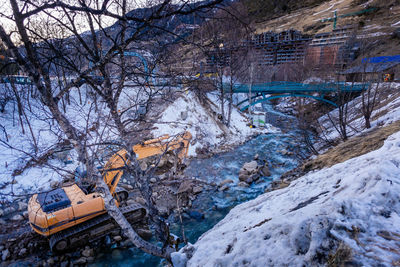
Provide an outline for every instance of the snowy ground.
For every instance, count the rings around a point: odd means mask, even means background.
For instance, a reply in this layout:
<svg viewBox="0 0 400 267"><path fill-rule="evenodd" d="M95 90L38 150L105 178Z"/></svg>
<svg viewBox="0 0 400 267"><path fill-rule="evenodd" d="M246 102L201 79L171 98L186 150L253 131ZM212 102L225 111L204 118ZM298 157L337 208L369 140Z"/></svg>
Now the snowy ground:
<svg viewBox="0 0 400 267"><path fill-rule="evenodd" d="M232 209L228 215L212 229L200 237L193 247L186 250L194 250L194 254L188 262L187 266L290 266L316 266L323 265L329 255L334 255L338 248L352 252L348 260L354 264L359 263L363 266L390 266L400 259L398 243L400 234L400 201L398 194L400 187L400 133L396 133L388 138L382 148L364 155L316 172L310 173L296 180L287 188L264 194L254 200L242 204ZM178 253L174 255L175 263L182 262L186 256Z"/></svg>
<svg viewBox="0 0 400 267"><path fill-rule="evenodd" d="M382 83L378 84L372 84L371 95L375 89L380 91L377 97L376 104L377 108L371 113L371 128L373 128L386 125L400 119L400 97L399 91L400 87L400 83ZM348 103L349 110L348 115L349 126L347 128L348 136L353 136L358 135L367 130L365 127L365 121L361 113L362 103L362 97L360 96ZM338 139L340 136L333 123L337 124L338 120L338 109L336 109L324 116L318 120L324 131L325 138L332 140Z"/></svg>
<svg viewBox="0 0 400 267"><path fill-rule="evenodd" d="M246 126L249 122L248 118L241 113L237 108L233 108L232 113L231 126L227 127L221 124L213 113L219 113L219 103L215 94L209 94L208 97L214 104L210 104L210 109L203 107L195 94L189 92L176 99L162 114L159 122L154 125L157 129L153 130L153 135L156 136L167 134L173 135L185 131L191 132L193 136L193 142L189 149L189 156L196 156L198 149L206 147L211 150L216 150L222 146L227 147L240 144L252 136L261 133L274 132L278 130L267 124L265 128L259 128L253 129ZM225 110L228 110L226 104Z"/></svg>
<svg viewBox="0 0 400 267"><path fill-rule="evenodd" d="M19 119L15 101L10 101L6 106L4 113L0 113L0 184L1 190L0 199L3 200L7 199L12 201L12 196L16 196L30 192L36 192L49 189L52 182L59 181L64 177L68 175L72 177L77 166L77 156L74 150L69 149L55 154L42 164L28 168L18 175L12 176L13 172L17 169L21 169L33 158L38 158L50 149L54 149L61 150L68 147L57 147L57 145L65 140L65 136L51 117L49 111L35 98L31 97L29 101L30 107L25 106L24 111L26 115L21 118L23 128ZM102 132L102 139L112 139L116 136L114 131L104 121L100 119L106 110L105 106L100 104L98 112L94 115L92 99L84 93L85 88L81 87L83 92L79 98L75 90L71 92L70 99L71 103L66 106L66 114L73 124L82 133L89 135L88 141L95 143L99 140L99 136L87 129L96 125L98 132ZM34 145L36 141L37 150Z"/></svg>

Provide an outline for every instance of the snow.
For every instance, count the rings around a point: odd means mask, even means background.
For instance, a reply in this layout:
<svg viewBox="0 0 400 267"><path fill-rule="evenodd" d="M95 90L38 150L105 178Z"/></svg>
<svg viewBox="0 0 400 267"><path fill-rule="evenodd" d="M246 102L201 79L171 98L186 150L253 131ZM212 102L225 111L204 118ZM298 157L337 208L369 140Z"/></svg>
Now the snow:
<svg viewBox="0 0 400 267"><path fill-rule="evenodd" d="M32 156L36 158L66 139L66 138L46 107L41 104L38 98L30 96L30 107L24 107L27 118L23 118L23 122L25 133L23 133L18 117L17 107L15 101L10 101L5 107L4 113L0 113L0 185L1 189L0 200L11 200L28 192L31 194L50 189L51 183L59 181L66 177L74 177L74 170L78 167L77 154L73 149L68 149L51 158L47 162L29 168L13 178L12 172L25 166ZM102 157L102 152L99 146L89 146L95 143L118 140L119 136L109 115L109 110L104 102L98 101L96 111L93 99L85 84L80 89L80 94L74 87L70 92L69 99L70 103L66 105L65 115L79 132L86 136L90 154ZM121 100L118 108L123 111L142 101L146 101L149 95L145 88L130 84L121 92ZM33 145L34 141L28 127L27 121L29 121L38 146L37 152ZM29 92L26 87L17 85L19 92ZM6 91L8 84L0 84L0 90ZM96 158L96 164L101 166L103 158ZM133 116L130 110L125 116ZM58 107L63 112L62 104ZM29 96L24 95L23 100Z"/></svg>
<svg viewBox="0 0 400 267"><path fill-rule="evenodd" d="M4 113L0 113L0 126L5 130L0 130L0 184L2 187L0 198L1 200L10 199L12 195L18 196L27 192L34 192L46 190L50 188L51 182L63 180L62 178L69 175L73 175L74 171L77 166L77 156L74 150L68 149L64 152L60 152L43 164L28 168L20 174L13 177L12 174L14 170L22 168L28 163L32 156L37 158L48 150L56 147L56 145L64 140L65 136L52 118L48 110L33 96L30 100L30 108L26 107L24 111L27 117L22 119L25 133L23 133L18 117L18 113L15 101L11 101L6 105ZM70 97L71 104L66 106L66 115L77 129L83 134L86 130L86 125L92 125L100 117L91 112L92 104L90 99L84 94L81 96L82 102L78 101L79 97L74 90ZM37 143L37 151L34 147L34 139L32 138L27 121L29 121L34 136ZM104 136L106 138L112 136L112 131L105 131ZM100 111L104 112L106 108L100 104ZM99 123L100 132L103 126ZM2 83L2 89L7 85ZM95 136L90 139L96 140ZM23 87L20 92L24 92Z"/></svg>
<svg viewBox="0 0 400 267"><path fill-rule="evenodd" d="M389 101L385 105L374 110L371 115L371 128L386 125L400 119L400 98L397 92L400 88L400 83L382 83L380 84L372 84L371 95L376 90L380 91L376 102L377 106L380 102ZM362 96L359 96L348 103L349 108L351 108L348 117L349 124L348 131L348 136L353 136L358 135L366 131L364 119L361 113L362 101ZM326 137L331 140L339 139L339 133L336 131L334 126L328 116L327 114L319 119L319 124L323 127ZM334 109L329 114L329 115L335 123L338 119L338 109ZM392 92L385 96L385 91Z"/></svg>
<svg viewBox="0 0 400 267"><path fill-rule="evenodd" d="M390 25L393 26L391 27L396 26L400 24L400 21L397 22Z"/></svg>
<svg viewBox="0 0 400 267"><path fill-rule="evenodd" d="M213 113L219 113L219 104L215 94L209 94L208 97L212 103L210 103L210 110L202 106L197 96L193 92L188 92L177 99L163 111L158 122L154 126L158 129L152 130L153 136L158 136L166 134L173 135L187 131L191 132L193 136L192 143L189 148L189 156L196 156L198 149L206 147L210 149L215 150L222 146L232 146L243 142L250 137L257 134L277 131L278 130L268 124L264 129L256 128L256 129L247 127L249 120L236 108L232 108L232 115L230 128L221 124ZM224 109L227 110L227 104Z"/></svg>
<svg viewBox="0 0 400 267"><path fill-rule="evenodd" d="M292 182L289 187L264 194L253 200L242 204L232 209L227 216L212 229L201 236L194 245L194 254L188 253L187 266L287 266L290 262L290 266L323 266L328 256L333 255L339 246L347 246L352 252L352 262L364 266L390 266L400 258L396 241L400 232L400 201L398 194L400 187L400 131L389 137L380 149L344 162L331 167L310 173ZM175 259L184 260L184 256L175 255Z"/></svg>

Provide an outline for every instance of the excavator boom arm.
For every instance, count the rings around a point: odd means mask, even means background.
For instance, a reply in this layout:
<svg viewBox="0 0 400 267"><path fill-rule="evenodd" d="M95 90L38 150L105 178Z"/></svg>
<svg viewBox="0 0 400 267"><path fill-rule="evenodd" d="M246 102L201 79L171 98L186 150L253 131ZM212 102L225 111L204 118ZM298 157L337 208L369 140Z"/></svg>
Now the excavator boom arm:
<svg viewBox="0 0 400 267"><path fill-rule="evenodd" d="M183 134L176 136L172 138L168 135L163 136L155 139L148 140L140 144L133 146L133 150L135 153L138 160L157 155L162 155L168 151L177 150L177 156L180 161L187 156L188 153L189 143L192 137L192 135L188 132L184 132ZM119 181L123 174L123 169L127 163L127 152L124 148L113 155L110 159L106 164L103 170L104 179L106 183L109 187L111 194L114 194Z"/></svg>

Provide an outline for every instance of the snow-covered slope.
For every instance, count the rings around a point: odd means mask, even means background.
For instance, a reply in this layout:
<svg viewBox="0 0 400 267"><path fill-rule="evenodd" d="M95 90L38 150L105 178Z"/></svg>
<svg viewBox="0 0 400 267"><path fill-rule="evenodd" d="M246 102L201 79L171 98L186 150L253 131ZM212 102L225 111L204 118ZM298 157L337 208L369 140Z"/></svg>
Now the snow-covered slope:
<svg viewBox="0 0 400 267"><path fill-rule="evenodd" d="M210 112L218 112L213 105L210 111L203 107L195 94L188 92L177 99L163 112L159 121L154 125L157 129L152 132L154 136L159 136L164 134L168 134L172 135L180 133L184 131L190 131L193 136L193 142L189 149L189 156L196 156L196 149L206 147L211 150L223 146L236 145L244 141L253 135L257 134L277 131L278 130L268 124L265 129L256 129L247 127L248 119L239 112L237 108L232 108L232 114L231 125L229 128L224 126L221 129L221 123L217 122L215 116L211 115ZM217 102L217 100L211 97L212 102Z"/></svg>
<svg viewBox="0 0 400 267"><path fill-rule="evenodd" d="M363 266L390 266L400 259L398 243L400 239L400 200L398 192L400 192L400 131L388 138L380 149L325 169L310 173L292 182L289 187L261 195L256 199L242 204L232 209L228 215L212 229L201 236L191 249L186 247L186 251L195 251L186 266L315 266L324 265L329 256L332 261L336 252L343 260L344 251L350 252L347 258L355 264L359 263ZM174 256L175 263L180 262L187 256L177 252Z"/></svg>
<svg viewBox="0 0 400 267"><path fill-rule="evenodd" d="M399 119L400 117L400 96L399 91L400 87L400 83L391 83L371 84L370 98L371 104L375 90L378 90L377 99L374 103L375 107L371 115L371 127L373 128L389 124ZM365 130L365 121L361 111L362 109L362 96L358 96L347 104L349 112L346 118L348 122L347 132L348 136L353 136L358 135ZM322 116L319 120L319 122L324 131L325 138L333 140L338 139L340 136L336 129L339 120L338 109L334 109L327 115ZM365 105L369 103L366 95Z"/></svg>

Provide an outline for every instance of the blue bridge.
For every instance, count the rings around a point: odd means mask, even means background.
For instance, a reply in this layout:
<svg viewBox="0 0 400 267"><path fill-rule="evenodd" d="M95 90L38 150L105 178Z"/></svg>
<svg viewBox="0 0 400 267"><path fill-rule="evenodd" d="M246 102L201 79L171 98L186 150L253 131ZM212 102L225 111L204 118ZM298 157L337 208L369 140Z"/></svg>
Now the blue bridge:
<svg viewBox="0 0 400 267"><path fill-rule="evenodd" d="M253 84L250 90L250 85L246 84L234 84L232 93L244 93L248 94L251 89L251 106L274 99L285 97L302 97L315 99L337 107L337 104L333 101L326 99L325 96L328 95L343 93L357 93L367 89L369 85L365 83L356 83L358 84L341 82L335 83L327 83L309 84L294 82L268 82L270 83ZM246 99L238 103L238 105L242 111L248 109L250 105L250 99ZM229 93L231 89L229 84L225 84L223 85L225 93Z"/></svg>

